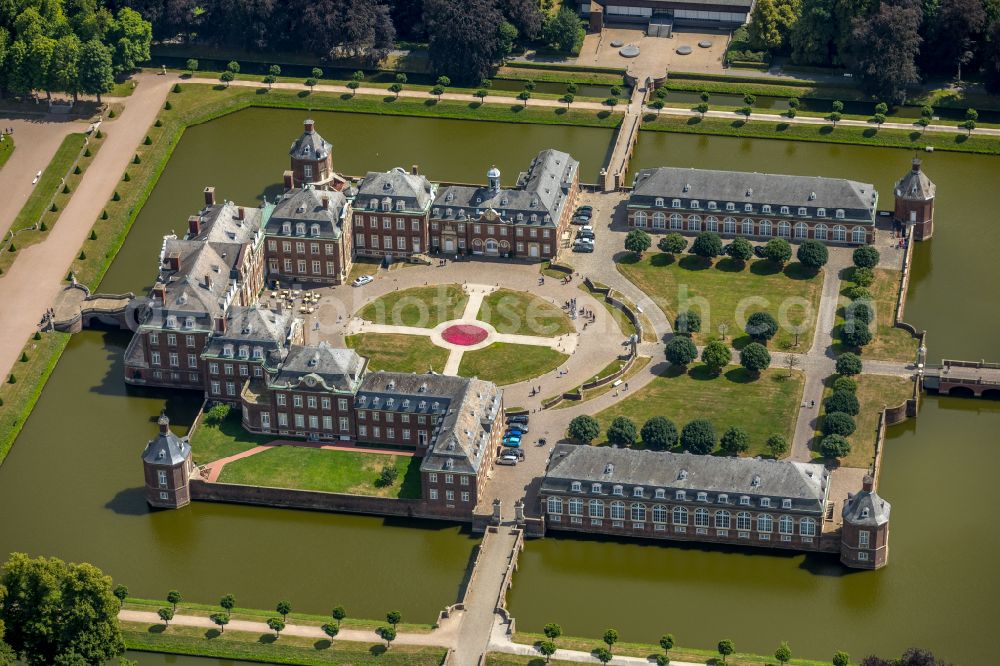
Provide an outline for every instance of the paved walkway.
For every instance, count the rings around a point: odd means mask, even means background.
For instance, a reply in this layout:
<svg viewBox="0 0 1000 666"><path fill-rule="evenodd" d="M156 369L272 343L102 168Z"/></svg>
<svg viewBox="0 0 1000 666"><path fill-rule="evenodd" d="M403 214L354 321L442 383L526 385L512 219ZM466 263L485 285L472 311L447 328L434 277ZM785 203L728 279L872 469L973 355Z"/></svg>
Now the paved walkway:
<svg viewBox="0 0 1000 666"><path fill-rule="evenodd" d="M107 137L56 224L44 241L19 251L19 256L9 271L0 278L0 314L4 335L0 337L0 375L6 376L20 354L25 341L35 332L45 310L55 301L68 269L104 206L111 196L124 171L163 103L174 77L140 74L142 82L133 95L123 100L125 111L120 117L102 125ZM20 137L15 133L19 143L14 155L31 150L30 146L20 142ZM0 173L7 172L8 163Z"/></svg>

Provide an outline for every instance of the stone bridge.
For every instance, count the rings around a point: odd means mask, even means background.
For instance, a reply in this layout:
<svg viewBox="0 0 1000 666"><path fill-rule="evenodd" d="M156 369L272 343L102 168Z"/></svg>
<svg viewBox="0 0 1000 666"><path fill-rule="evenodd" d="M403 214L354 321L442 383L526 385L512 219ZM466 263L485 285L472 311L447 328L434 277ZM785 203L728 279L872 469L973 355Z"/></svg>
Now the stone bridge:
<svg viewBox="0 0 1000 666"><path fill-rule="evenodd" d="M929 365L923 371L922 381L925 389L932 389L943 395L992 398L1000 398L1000 363L974 362L944 359L941 365Z"/></svg>
<svg viewBox="0 0 1000 666"><path fill-rule="evenodd" d="M138 323L137 317L142 310L135 298L134 293L118 294L92 294L86 286L78 284L75 280L60 292L44 326L63 332L75 333L98 324L125 329L134 329Z"/></svg>

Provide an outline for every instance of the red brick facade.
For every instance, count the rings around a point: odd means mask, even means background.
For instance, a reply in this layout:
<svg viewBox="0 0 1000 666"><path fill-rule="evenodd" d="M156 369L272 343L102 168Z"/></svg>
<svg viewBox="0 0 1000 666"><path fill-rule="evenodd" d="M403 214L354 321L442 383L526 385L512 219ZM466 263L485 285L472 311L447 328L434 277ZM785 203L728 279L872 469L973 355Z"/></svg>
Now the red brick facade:
<svg viewBox="0 0 1000 666"><path fill-rule="evenodd" d="M677 232L686 235L694 235L706 231L713 231L724 237L741 237L763 241L777 236L796 243L810 238L828 243L840 243L858 245L874 243L875 230L873 225L832 218L819 219L815 218L803 219L795 217L751 214L743 214L733 211L678 211L665 207L646 210L628 210L628 223L630 228L639 228L648 232L663 233Z"/></svg>

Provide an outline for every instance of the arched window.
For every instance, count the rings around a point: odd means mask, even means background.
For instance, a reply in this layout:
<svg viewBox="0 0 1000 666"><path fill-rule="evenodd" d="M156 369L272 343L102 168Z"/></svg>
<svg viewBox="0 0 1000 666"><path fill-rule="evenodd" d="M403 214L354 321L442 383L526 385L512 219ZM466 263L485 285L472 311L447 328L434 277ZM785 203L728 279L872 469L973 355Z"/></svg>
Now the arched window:
<svg viewBox="0 0 1000 666"><path fill-rule="evenodd" d="M291 223L286 221L282 225L282 233L287 235L291 234Z"/></svg>
<svg viewBox="0 0 1000 666"><path fill-rule="evenodd" d="M867 236L865 228L860 226L855 226L852 231L852 242L858 244L862 244L866 242L866 238Z"/></svg>
<svg viewBox="0 0 1000 666"><path fill-rule="evenodd" d="M833 228L833 241L838 242L842 242L846 240L846 228L842 225L835 225Z"/></svg>
<svg viewBox="0 0 1000 666"><path fill-rule="evenodd" d="M620 521L624 520L625 514L625 506L624 502L620 501L615 501L611 503L610 511L611 509L611 519L614 520Z"/></svg>
<svg viewBox="0 0 1000 666"><path fill-rule="evenodd" d="M794 533L794 520L790 516L782 515L779 519L779 533L789 535Z"/></svg>
<svg viewBox="0 0 1000 666"><path fill-rule="evenodd" d="M780 214L785 215L789 215L790 211L788 206L781 206L780 209Z"/></svg>
<svg viewBox="0 0 1000 666"><path fill-rule="evenodd" d="M761 212L765 214L769 214L773 211L771 211L771 206L768 204L763 204L761 208Z"/></svg>
<svg viewBox="0 0 1000 666"><path fill-rule="evenodd" d="M757 531L763 533L770 533L773 529L773 518L768 514L759 514L757 517Z"/></svg>
<svg viewBox="0 0 1000 666"><path fill-rule="evenodd" d="M403 211L405 206L405 201L401 199L395 202L395 209L398 211Z"/></svg>
<svg viewBox="0 0 1000 666"><path fill-rule="evenodd" d="M845 217L845 211L842 209L838 209L835 211L835 215L836 219L844 219Z"/></svg>
<svg viewBox="0 0 1000 666"><path fill-rule="evenodd" d="M319 224L313 224L311 225L310 230L310 234L315 237L320 235L320 228Z"/></svg>
<svg viewBox="0 0 1000 666"><path fill-rule="evenodd" d="M240 345L238 352L240 359L249 359L250 350L248 345Z"/></svg>
<svg viewBox="0 0 1000 666"><path fill-rule="evenodd" d="M824 208L817 208L817 209L816 213L817 217L825 217L826 215L826 209Z"/></svg>
<svg viewBox="0 0 1000 666"><path fill-rule="evenodd" d="M646 515L646 506L640 503L636 503L631 505L631 520L635 522L644 522Z"/></svg>
<svg viewBox="0 0 1000 666"><path fill-rule="evenodd" d="M748 236L753 234L753 220L749 218L743 218L741 225L741 233Z"/></svg>
<svg viewBox="0 0 1000 666"><path fill-rule="evenodd" d="M770 220L760 220L758 230L758 235L763 236L772 236L772 224Z"/></svg>
<svg viewBox="0 0 1000 666"><path fill-rule="evenodd" d="M589 513L590 517L595 518L604 518L604 505L603 501L599 500L590 500L589 505Z"/></svg>
<svg viewBox="0 0 1000 666"><path fill-rule="evenodd" d="M736 231L736 222L735 218L731 217L726 217L723 221L723 233L730 234L734 234Z"/></svg>
<svg viewBox="0 0 1000 666"><path fill-rule="evenodd" d="M737 513L737 519L736 523L737 527L737 530L744 531L749 531L751 528L751 517L750 513L745 511Z"/></svg>
<svg viewBox="0 0 1000 666"><path fill-rule="evenodd" d="M700 207L700 201L698 200L692 200L690 203L690 208L695 209L699 209Z"/></svg>
<svg viewBox="0 0 1000 666"><path fill-rule="evenodd" d="M547 512L550 514L561 514L563 510L563 503L561 498L557 497L549 497L547 503Z"/></svg>
<svg viewBox="0 0 1000 666"><path fill-rule="evenodd" d="M663 207L664 205L664 199L661 197L657 197L656 199L655 197L654 205L657 207Z"/></svg>
<svg viewBox="0 0 1000 666"><path fill-rule="evenodd" d="M729 529L731 524L731 514L727 511L717 511L714 517L715 523L715 527L719 529Z"/></svg>
<svg viewBox="0 0 1000 666"><path fill-rule="evenodd" d="M676 213L670 215L670 228L676 230L682 229L683 225L683 219L681 215Z"/></svg>
<svg viewBox="0 0 1000 666"><path fill-rule="evenodd" d="M582 516L584 503L582 499L574 497L568 500L568 511L569 515L574 516Z"/></svg>
<svg viewBox="0 0 1000 666"><path fill-rule="evenodd" d="M701 508L697 508L694 513L694 523L696 527L709 527L709 513L707 509Z"/></svg>
<svg viewBox="0 0 1000 666"><path fill-rule="evenodd" d="M671 207L674 208L681 208L681 200L679 199L672 199L671 203Z"/></svg>
<svg viewBox="0 0 1000 666"><path fill-rule="evenodd" d="M814 239L819 240L828 240L828 227L824 224L819 224L814 227Z"/></svg>
<svg viewBox="0 0 1000 666"><path fill-rule="evenodd" d="M698 215L688 215L688 231L701 231L701 217Z"/></svg>
<svg viewBox="0 0 1000 666"><path fill-rule="evenodd" d="M378 210L379 205L378 200L377 198L372 198L371 200L370 198L369 208L372 210Z"/></svg>
<svg viewBox="0 0 1000 666"><path fill-rule="evenodd" d="M634 226L638 228L642 228L646 227L647 223L647 217L646 213L642 211L639 211L634 214Z"/></svg>
<svg viewBox="0 0 1000 666"><path fill-rule="evenodd" d="M674 525L687 525L688 521L688 511L685 507L675 506L672 513L672 520Z"/></svg>
<svg viewBox="0 0 1000 666"><path fill-rule="evenodd" d="M655 229L661 229L665 228L666 224L666 216L661 212L655 212L652 217L652 227Z"/></svg>
<svg viewBox="0 0 1000 666"><path fill-rule="evenodd" d="M382 211L390 211L392 206L392 200L387 197L382 200L381 207Z"/></svg>
<svg viewBox="0 0 1000 666"><path fill-rule="evenodd" d="M799 526L800 534L803 536L807 536L811 537L816 535L816 520L810 517L805 517L800 520Z"/></svg>
<svg viewBox="0 0 1000 666"><path fill-rule="evenodd" d="M652 513L652 521L655 523L666 523L668 515L667 506L657 504L653 506Z"/></svg>
<svg viewBox="0 0 1000 666"><path fill-rule="evenodd" d="M706 221L707 223L707 231L714 232L718 232L718 222L719 222L717 218L713 216L709 216Z"/></svg>
<svg viewBox="0 0 1000 666"><path fill-rule="evenodd" d="M795 237L798 239L804 239L808 238L808 224L801 222L795 223Z"/></svg>
<svg viewBox="0 0 1000 666"><path fill-rule="evenodd" d="M305 223L300 222L295 224L295 231L296 235L305 235Z"/></svg>

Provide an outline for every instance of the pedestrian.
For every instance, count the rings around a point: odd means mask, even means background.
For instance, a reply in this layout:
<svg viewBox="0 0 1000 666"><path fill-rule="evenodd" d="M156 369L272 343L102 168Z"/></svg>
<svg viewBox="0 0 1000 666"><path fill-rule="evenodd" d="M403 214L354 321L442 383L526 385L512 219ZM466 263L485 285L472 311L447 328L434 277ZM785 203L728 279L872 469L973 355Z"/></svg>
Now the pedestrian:
<svg viewBox="0 0 1000 666"><path fill-rule="evenodd" d="M627 391L629 387L629 384L626 382L624 385L624 390Z"/></svg>
<svg viewBox="0 0 1000 666"><path fill-rule="evenodd" d="M815 407L815 400L811 400L810 403L810 407L813 408Z"/></svg>

